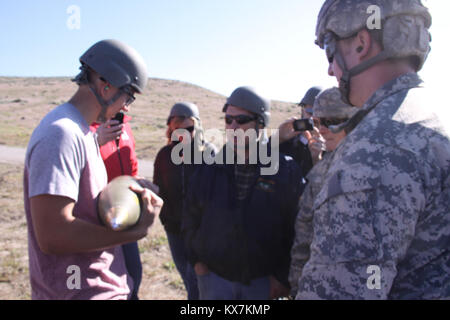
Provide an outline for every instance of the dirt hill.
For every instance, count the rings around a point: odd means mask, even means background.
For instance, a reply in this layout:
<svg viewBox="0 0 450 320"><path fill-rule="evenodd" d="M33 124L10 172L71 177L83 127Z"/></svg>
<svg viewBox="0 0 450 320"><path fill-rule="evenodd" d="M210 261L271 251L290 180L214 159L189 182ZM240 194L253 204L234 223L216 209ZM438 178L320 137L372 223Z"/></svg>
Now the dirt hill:
<svg viewBox="0 0 450 320"><path fill-rule="evenodd" d="M165 143L166 120L171 106L177 102L188 101L195 103L199 108L204 128L207 129L216 128L220 129L224 128L223 114L221 111L226 97L195 85L179 81L158 79L151 78L149 82L146 92L138 97L136 101L131 107L129 115L133 117L132 126L136 138L138 158L153 160L157 152ZM33 130L45 114L53 108L69 99L76 89L76 85L70 81L70 78L20 78L0 77L0 109L1 115L0 144L25 147ZM299 108L292 103L272 101L272 111L271 128L277 128L280 123L291 116L299 114Z"/></svg>

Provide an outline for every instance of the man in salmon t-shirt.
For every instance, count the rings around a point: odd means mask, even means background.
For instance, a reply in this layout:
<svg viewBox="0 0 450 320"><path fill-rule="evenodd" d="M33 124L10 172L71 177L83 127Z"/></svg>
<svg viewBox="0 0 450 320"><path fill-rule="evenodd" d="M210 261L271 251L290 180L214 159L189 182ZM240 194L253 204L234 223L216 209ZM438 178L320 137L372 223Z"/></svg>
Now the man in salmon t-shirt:
<svg viewBox="0 0 450 320"><path fill-rule="evenodd" d="M129 187L141 195L143 202L143 213L137 225L125 231L117 232L102 226L97 216L96 198L107 183L107 176L97 142L88 125L95 121L104 123L133 102L135 93L141 93L147 83L147 70L142 57L132 48L116 40L104 40L95 44L81 56L81 73L73 80L80 86L74 96L66 103L59 106L47 114L32 134L26 154L24 174L24 202L28 227L30 281L32 299L127 299L133 289L133 283L126 269L121 244L133 242L146 236L149 228L160 211L162 200L148 189Z"/></svg>

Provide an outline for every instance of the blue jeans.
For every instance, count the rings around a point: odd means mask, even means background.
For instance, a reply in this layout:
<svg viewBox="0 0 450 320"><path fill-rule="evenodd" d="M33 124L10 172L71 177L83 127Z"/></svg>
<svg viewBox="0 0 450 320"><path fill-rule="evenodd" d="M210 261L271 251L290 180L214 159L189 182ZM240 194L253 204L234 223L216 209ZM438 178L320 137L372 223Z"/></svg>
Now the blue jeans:
<svg viewBox="0 0 450 320"><path fill-rule="evenodd" d="M139 300L138 296L138 292L140 285L142 277L142 265L139 251L137 242L133 242L122 245L122 248L125 260L126 267L128 272L134 283L134 288L132 293L129 300Z"/></svg>
<svg viewBox="0 0 450 320"><path fill-rule="evenodd" d="M189 262L187 257L184 240L180 235L168 232L167 232L168 241L171 252L175 265L177 269L180 274L185 286L188 296L188 300L198 300L199 296L197 284L197 279L193 267Z"/></svg>
<svg viewBox="0 0 450 320"><path fill-rule="evenodd" d="M201 300L270 300L270 282L269 277L265 277L252 280L248 286L241 283L227 280L219 276L212 272L210 272L204 275L197 275L199 291Z"/></svg>

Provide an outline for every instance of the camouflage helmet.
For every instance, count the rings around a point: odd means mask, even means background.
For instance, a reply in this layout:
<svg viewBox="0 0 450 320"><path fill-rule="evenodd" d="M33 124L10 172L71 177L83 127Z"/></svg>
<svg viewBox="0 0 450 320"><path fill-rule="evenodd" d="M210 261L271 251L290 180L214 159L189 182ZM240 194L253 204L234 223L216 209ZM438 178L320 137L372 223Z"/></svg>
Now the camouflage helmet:
<svg viewBox="0 0 450 320"><path fill-rule="evenodd" d="M337 87L332 87L334 88L327 89L321 92L316 98L314 103L313 112L313 116L319 118L327 118L348 119L352 117L358 110L358 108L345 103L342 99L340 91Z"/></svg>
<svg viewBox="0 0 450 320"><path fill-rule="evenodd" d="M423 6L420 0L327 0L323 6L319 14L316 29L316 43L322 48L324 48L327 33L332 32L340 39L344 39L353 36L359 31L368 26L371 16L379 10L381 20L382 40L383 49L388 52L389 58L400 58L404 57L415 56L419 58L419 63L417 67L417 72L421 69L429 53L431 37L428 30L431 25L431 16L427 8Z"/></svg>
<svg viewBox="0 0 450 320"><path fill-rule="evenodd" d="M169 116L167 120L167 124L169 124L171 119L174 117L181 117L188 118L193 117L197 119L198 120L200 120L200 117L198 108L194 103L186 102L179 102L174 105L171 109Z"/></svg>
<svg viewBox="0 0 450 320"><path fill-rule="evenodd" d="M82 75L83 71L83 67L87 66L96 72L109 83L118 88L130 87L139 93L143 91L146 86L148 77L146 64L142 56L133 48L117 40L102 40L93 45L79 58L82 65Z"/></svg>
<svg viewBox="0 0 450 320"><path fill-rule="evenodd" d="M244 86L246 87L240 87L234 90L227 100L223 108L223 112L226 112L228 106L230 105L244 109L257 115L258 117L258 123L263 125L265 128L269 124L270 116L270 100L265 98L252 87Z"/></svg>
<svg viewBox="0 0 450 320"><path fill-rule="evenodd" d="M326 51L328 57L334 56L343 73L339 85L344 102L349 103L350 78L366 70L372 66L386 59L396 58L416 57L416 72L421 69L429 53L431 37L428 30L431 25L431 17L427 8L423 6L420 0L327 0L322 7L319 14L316 29L316 44ZM379 13L382 51L377 55L348 70L344 60L336 45L337 41L354 36L361 30L365 28L369 29L369 23L374 12Z"/></svg>

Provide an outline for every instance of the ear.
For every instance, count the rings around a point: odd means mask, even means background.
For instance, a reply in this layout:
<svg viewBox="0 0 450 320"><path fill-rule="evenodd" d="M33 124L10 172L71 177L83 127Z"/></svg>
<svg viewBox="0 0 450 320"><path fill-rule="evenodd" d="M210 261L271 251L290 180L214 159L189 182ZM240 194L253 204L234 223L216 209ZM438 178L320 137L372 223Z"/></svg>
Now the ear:
<svg viewBox="0 0 450 320"><path fill-rule="evenodd" d="M105 97L109 92L111 88L111 86L108 82L104 81L100 81L100 91L102 95L103 96Z"/></svg>
<svg viewBox="0 0 450 320"><path fill-rule="evenodd" d="M372 44L373 42L371 36L367 30L363 29L363 30L359 31L355 39L355 42L353 47L356 52L356 55L360 58L358 59L362 60L367 57L370 53L372 48Z"/></svg>

